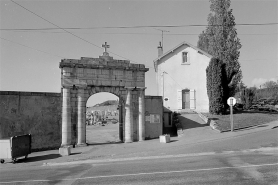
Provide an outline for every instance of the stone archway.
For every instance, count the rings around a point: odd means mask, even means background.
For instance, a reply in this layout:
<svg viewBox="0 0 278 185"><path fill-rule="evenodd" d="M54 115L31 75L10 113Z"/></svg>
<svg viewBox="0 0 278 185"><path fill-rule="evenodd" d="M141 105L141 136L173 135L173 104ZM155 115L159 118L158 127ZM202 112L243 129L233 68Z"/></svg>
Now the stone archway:
<svg viewBox="0 0 278 185"><path fill-rule="evenodd" d="M141 141L145 140L145 109L144 103L145 89L145 74L149 69L141 64L133 64L126 60L114 60L107 52L108 44L102 45L105 49L103 55L98 58L89 58L83 57L79 60L75 59L64 59L60 62L60 66L62 73L61 81L63 97L62 110L62 142L61 146L80 145L78 146L86 145L85 128L85 116L87 99L93 94L101 92L108 92L118 96L121 104L120 119L123 130L123 141L127 143L135 141Z"/></svg>
<svg viewBox="0 0 278 185"><path fill-rule="evenodd" d="M91 95L88 99L86 103L86 141L87 145L97 145L105 143L116 143L123 142L123 122L120 118L120 112L122 115L121 108L121 103L119 97L111 93L102 92L100 93L96 93Z"/></svg>

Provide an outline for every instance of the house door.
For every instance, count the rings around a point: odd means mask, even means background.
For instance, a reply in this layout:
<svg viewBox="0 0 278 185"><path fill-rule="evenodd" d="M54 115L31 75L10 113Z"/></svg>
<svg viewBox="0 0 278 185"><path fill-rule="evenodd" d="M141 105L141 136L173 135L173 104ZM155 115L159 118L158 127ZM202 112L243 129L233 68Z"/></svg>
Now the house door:
<svg viewBox="0 0 278 185"><path fill-rule="evenodd" d="M182 109L189 109L190 107L190 91L188 90L182 90Z"/></svg>

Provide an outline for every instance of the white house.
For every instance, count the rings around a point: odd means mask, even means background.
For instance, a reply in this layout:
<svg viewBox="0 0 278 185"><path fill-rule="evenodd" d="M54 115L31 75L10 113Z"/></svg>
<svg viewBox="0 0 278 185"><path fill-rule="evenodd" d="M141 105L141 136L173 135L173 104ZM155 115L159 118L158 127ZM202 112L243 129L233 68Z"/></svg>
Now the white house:
<svg viewBox="0 0 278 185"><path fill-rule="evenodd" d="M156 74L157 89L158 95L163 97L164 103L164 107L170 108L170 110L191 109L204 112L208 112L209 108L209 102L207 93L206 82L206 69L209 64L210 60L212 56L189 43L183 42L174 48L163 54L163 49L161 45L158 48L158 58L154 60L154 63Z"/></svg>

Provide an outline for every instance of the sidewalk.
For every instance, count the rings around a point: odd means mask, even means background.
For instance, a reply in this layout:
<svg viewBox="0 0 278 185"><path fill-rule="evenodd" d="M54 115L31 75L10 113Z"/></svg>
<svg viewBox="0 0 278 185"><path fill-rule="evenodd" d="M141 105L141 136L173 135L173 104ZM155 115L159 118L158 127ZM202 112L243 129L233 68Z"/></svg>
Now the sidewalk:
<svg viewBox="0 0 278 185"><path fill-rule="evenodd" d="M266 130L273 129L278 127L278 120L270 123L254 127L252 127L240 130L236 130L233 132L228 132L220 133L211 129L211 127L199 122L198 118L190 114L184 117L184 119L190 119L194 121L184 127L183 135L179 137L171 137L171 142L166 144L160 143L159 139L147 140L142 142L126 143L111 143L96 145L91 145L84 147L71 148L71 156L60 157L58 150L52 150L32 153L29 155L27 160L19 159L18 163L13 164L8 161L4 164L0 164L0 168L12 167L11 168L29 165L34 166L39 166L43 165L85 160L104 160L123 159L154 156L156 156L186 154L192 154L197 151L191 150L185 150L185 148L192 146L198 146L198 144L202 144L212 142L219 140L223 140Z"/></svg>

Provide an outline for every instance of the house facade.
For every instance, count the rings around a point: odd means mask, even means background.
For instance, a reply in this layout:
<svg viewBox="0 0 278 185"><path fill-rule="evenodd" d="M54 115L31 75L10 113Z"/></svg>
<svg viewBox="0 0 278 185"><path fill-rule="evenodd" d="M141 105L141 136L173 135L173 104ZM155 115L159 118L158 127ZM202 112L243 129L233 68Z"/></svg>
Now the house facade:
<svg viewBox="0 0 278 185"><path fill-rule="evenodd" d="M154 60L154 63L156 74L157 89L158 95L163 97L163 103L165 107L173 111L184 109L189 109L204 112L208 112L209 108L209 102L207 93L206 82L206 69L209 64L210 60L212 56L187 42L182 42L182 43L165 53L163 53L163 49L161 45L158 48L158 58Z"/></svg>

